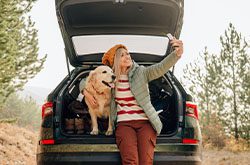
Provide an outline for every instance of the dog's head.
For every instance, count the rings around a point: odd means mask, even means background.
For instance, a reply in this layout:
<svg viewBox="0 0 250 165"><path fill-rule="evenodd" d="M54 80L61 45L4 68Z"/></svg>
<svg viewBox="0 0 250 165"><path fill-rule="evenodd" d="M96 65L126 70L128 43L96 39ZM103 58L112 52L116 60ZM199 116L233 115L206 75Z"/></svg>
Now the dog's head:
<svg viewBox="0 0 250 165"><path fill-rule="evenodd" d="M114 84L116 76L114 75L113 71L110 67L106 66L100 66L98 67L92 71L91 71L89 75L90 79L91 82L92 80L93 85L99 89L101 90L103 89L110 88L114 88Z"/></svg>

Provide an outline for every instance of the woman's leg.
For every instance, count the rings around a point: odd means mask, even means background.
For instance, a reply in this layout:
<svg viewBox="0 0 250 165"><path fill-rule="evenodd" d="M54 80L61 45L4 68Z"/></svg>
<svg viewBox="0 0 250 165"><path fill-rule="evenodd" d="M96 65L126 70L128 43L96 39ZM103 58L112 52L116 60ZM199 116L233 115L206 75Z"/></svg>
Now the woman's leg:
<svg viewBox="0 0 250 165"><path fill-rule="evenodd" d="M133 124L130 122L119 122L117 126L116 133L116 142L119 149L122 160L122 164L125 165L137 165L139 164L138 155L137 142L137 138L135 129L131 126Z"/></svg>
<svg viewBox="0 0 250 165"><path fill-rule="evenodd" d="M156 132L151 125L149 121L145 121L141 123L141 125L140 129L137 130L138 143L138 147L139 163L141 165L153 165L154 151L155 146L156 142L156 138L157 136Z"/></svg>

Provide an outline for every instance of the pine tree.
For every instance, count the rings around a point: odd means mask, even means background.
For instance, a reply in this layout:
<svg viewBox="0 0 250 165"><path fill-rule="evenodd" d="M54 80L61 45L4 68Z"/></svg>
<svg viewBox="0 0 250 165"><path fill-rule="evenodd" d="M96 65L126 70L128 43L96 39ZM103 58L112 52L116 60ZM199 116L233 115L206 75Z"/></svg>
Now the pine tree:
<svg viewBox="0 0 250 165"><path fill-rule="evenodd" d="M217 55L209 54L207 47L205 47L205 50L198 57L198 59L191 63L187 65L185 69L184 70L184 80L182 80L187 87L188 85L189 90L194 97L195 100L198 104L201 113L203 127L210 124L210 118L211 114L216 113L216 109L221 109L220 105L222 105L222 103L218 104L217 102L223 102L223 99L221 95L220 97L220 92L221 92L219 87L220 77L216 76L213 69L210 69L214 67L213 63L216 63L216 58L213 58Z"/></svg>
<svg viewBox="0 0 250 165"><path fill-rule="evenodd" d="M225 32L224 36L220 36L221 46L222 46L219 58L219 62L221 66L220 72L217 72L221 79L221 83L225 90L225 103L222 110L218 112L225 123L229 132L234 134L235 139L239 139L239 136L247 135L247 133L249 137L250 125L250 104L249 100L250 94L250 87L249 89L250 81L250 63L249 46L245 39L246 38L242 38L241 34L237 32L234 26L230 23L228 28Z"/></svg>
<svg viewBox="0 0 250 165"><path fill-rule="evenodd" d="M220 37L221 45L221 52L217 54L209 54L206 47L205 50L198 61L196 61L186 67L184 71L185 75L184 76L185 80L184 83L188 86L190 91L200 106L200 108L203 113L202 125L205 127L210 123L210 115L216 113L218 117L223 124L226 131L230 134L234 135L235 139L242 138L249 140L250 128L250 66L249 45L244 38L242 38L240 33L235 30L234 26L230 22L229 27L225 32L225 35Z"/></svg>
<svg viewBox="0 0 250 165"><path fill-rule="evenodd" d="M28 15L30 11L35 0L0 0L0 59L0 106L4 102L9 95L22 88L28 79L32 78L41 70L45 60L46 60L46 56L38 60L38 46L37 31L34 27L34 23Z"/></svg>

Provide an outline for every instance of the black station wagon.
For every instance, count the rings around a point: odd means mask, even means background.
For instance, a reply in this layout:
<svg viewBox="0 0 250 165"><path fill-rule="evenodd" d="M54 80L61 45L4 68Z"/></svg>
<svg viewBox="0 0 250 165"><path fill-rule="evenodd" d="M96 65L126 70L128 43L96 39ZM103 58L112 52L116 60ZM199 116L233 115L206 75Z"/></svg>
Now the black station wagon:
<svg viewBox="0 0 250 165"><path fill-rule="evenodd" d="M84 102L77 101L79 93L79 82L88 76L89 72L101 64L101 59L105 51L117 44L124 44L128 49L133 59L138 63L145 66L151 65L160 61L172 51L167 34L170 33L179 39L183 22L184 6L184 0L55 0L57 18L64 42L67 60L73 67L68 74L54 90L47 96L47 101L42 108L42 120L37 151L37 164L49 164L53 165L58 164L99 164L106 165L121 164L120 155L115 142L115 136L105 136L105 134L94 135L90 135L91 124L89 120L88 108ZM149 83L151 101L156 110L163 110L159 115L163 125L163 129L158 137L155 149L154 162L155 165L172 164L176 165L193 164L201 164L201 133L198 118L198 111L197 106L192 100L192 96L186 93L184 89L173 73L173 68L163 76ZM105 130L107 125L107 120L98 119L100 130Z"/></svg>

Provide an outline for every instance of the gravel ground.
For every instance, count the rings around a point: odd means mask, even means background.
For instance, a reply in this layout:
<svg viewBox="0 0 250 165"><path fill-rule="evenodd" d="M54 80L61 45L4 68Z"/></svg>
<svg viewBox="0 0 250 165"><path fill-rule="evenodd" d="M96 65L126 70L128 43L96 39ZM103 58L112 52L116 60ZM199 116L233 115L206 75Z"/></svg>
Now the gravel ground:
<svg viewBox="0 0 250 165"><path fill-rule="evenodd" d="M221 150L220 151L214 150L205 150L203 153L203 165L250 165L250 152L233 152Z"/></svg>

